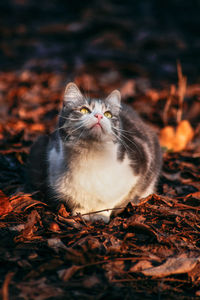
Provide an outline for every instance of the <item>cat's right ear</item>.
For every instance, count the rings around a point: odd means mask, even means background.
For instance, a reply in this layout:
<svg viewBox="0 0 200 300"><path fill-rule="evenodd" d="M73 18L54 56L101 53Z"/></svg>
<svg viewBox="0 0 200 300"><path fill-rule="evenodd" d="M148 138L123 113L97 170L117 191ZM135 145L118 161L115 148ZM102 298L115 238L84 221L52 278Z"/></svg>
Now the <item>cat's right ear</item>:
<svg viewBox="0 0 200 300"><path fill-rule="evenodd" d="M64 96L64 104L66 104L70 102L77 102L78 99L79 101L84 98L83 97L83 96L81 92L75 83L71 82L69 83L68 83L65 89Z"/></svg>

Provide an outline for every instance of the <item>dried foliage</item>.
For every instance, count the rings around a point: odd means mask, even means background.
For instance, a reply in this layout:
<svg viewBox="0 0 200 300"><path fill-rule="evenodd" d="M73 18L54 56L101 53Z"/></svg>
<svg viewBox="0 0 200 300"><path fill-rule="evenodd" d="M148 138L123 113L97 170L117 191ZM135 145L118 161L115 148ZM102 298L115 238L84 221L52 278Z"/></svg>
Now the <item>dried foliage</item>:
<svg viewBox="0 0 200 300"><path fill-rule="evenodd" d="M108 297L116 299L118 295L126 295L128 300L134 294L137 300L144 297L152 299L156 293L173 299L175 293L179 292L180 298L186 295L194 296L199 291L200 276L199 247L200 213L200 159L199 134L194 128L193 139L186 151L179 152L165 152L163 170L158 189L159 193L142 200L140 205L134 206L130 203L119 216L112 219L110 223L106 225L99 221L94 223L84 222L81 216L72 217L63 205L52 211L51 207L44 203L42 195L33 195L22 192L26 181L25 164L31 143L39 134L53 130L58 113L62 79L51 73L39 75L25 71L19 77L12 75L12 81L8 72L0 76L6 91L10 91L3 108L9 107L13 110L12 114L5 113L4 121L1 125L0 164L1 168L0 183L1 217L0 221L1 249L1 264L7 267L1 268L2 294L4 300L8 299L9 292L12 299L44 299L68 297L73 298L80 297L84 299L88 297L102 299ZM136 97L132 105L150 102L150 106L145 108L153 110L152 116L162 116L162 110L157 109L165 99L150 100L149 94ZM20 93L21 101L13 108L13 98L25 82L29 82L29 88ZM163 124L152 117L152 122L158 132ZM31 101L27 98L34 89L36 93L31 95ZM47 83L47 90L42 84L44 79ZM124 88L130 89L129 83L125 83ZM143 108L143 117L147 113ZM51 118L45 118L50 112ZM191 101L196 98L191 96ZM84 80L84 76L78 80ZM38 98L39 94L44 96Z"/></svg>

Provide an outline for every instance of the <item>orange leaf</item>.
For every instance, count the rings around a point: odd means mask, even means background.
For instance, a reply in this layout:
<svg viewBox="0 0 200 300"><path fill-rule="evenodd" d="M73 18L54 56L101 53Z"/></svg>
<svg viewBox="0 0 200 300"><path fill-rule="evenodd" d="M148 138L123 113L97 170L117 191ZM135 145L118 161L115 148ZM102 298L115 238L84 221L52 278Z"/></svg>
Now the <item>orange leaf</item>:
<svg viewBox="0 0 200 300"><path fill-rule="evenodd" d="M36 210L33 210L28 216L27 221L25 225L25 227L21 234L19 236L15 237L15 241L17 242L27 240L37 239L40 237L36 235L35 234L36 230L37 232L38 226L42 226L41 218L39 214Z"/></svg>
<svg viewBox="0 0 200 300"><path fill-rule="evenodd" d="M169 149L173 149L173 144L175 135L175 131L173 127L171 126L167 126L163 128L160 132L160 142L161 146L165 147Z"/></svg>
<svg viewBox="0 0 200 300"><path fill-rule="evenodd" d="M4 215L12 211L12 207L9 201L9 199L0 189L0 215Z"/></svg>
<svg viewBox="0 0 200 300"><path fill-rule="evenodd" d="M194 135L194 131L190 124L187 120L182 120L178 125L175 132L174 128L171 126L167 126L161 130L160 135L160 145L174 151L180 151L186 148L187 144L191 141Z"/></svg>
<svg viewBox="0 0 200 300"><path fill-rule="evenodd" d="M67 211L63 203L60 205L59 211L58 212L61 216L67 218L65 217L69 217L70 213L68 212Z"/></svg>
<svg viewBox="0 0 200 300"><path fill-rule="evenodd" d="M187 120L184 120L180 122L176 130L175 138L173 147L174 151L179 151L183 150L192 139L194 135L194 131L190 124Z"/></svg>
<svg viewBox="0 0 200 300"><path fill-rule="evenodd" d="M31 194L24 194L20 192L20 193L17 194L11 197L10 202L11 200L11 205L14 211L14 212L19 213L23 211L25 211L30 208L34 206L46 206L48 205L40 201L36 200L31 197Z"/></svg>
<svg viewBox="0 0 200 300"><path fill-rule="evenodd" d="M60 227L57 223L53 222L52 222L49 227L50 230L56 232L60 231Z"/></svg>

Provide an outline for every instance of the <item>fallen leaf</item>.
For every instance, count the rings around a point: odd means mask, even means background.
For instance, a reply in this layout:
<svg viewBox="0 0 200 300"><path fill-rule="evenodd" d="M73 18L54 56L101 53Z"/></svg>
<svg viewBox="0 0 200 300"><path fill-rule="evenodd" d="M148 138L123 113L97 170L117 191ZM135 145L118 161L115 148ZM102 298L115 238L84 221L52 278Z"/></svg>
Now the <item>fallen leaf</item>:
<svg viewBox="0 0 200 300"><path fill-rule="evenodd" d="M146 260L142 260L138 262L130 268L129 272L136 272L146 269L152 268L152 263L150 261Z"/></svg>
<svg viewBox="0 0 200 300"><path fill-rule="evenodd" d="M60 210L59 208L58 214L65 218L68 217L69 217L70 213L68 212L67 211L63 203L60 205Z"/></svg>
<svg viewBox="0 0 200 300"><path fill-rule="evenodd" d="M37 205L47 206L48 205L43 202L36 200L31 197L31 194L27 194L19 193L18 194L11 197L10 202L14 212L20 212L25 211L30 208Z"/></svg>
<svg viewBox="0 0 200 300"><path fill-rule="evenodd" d="M190 124L187 120L182 120L178 125L176 129L176 130L171 126L167 126L160 131L160 145L176 152L178 152L186 148L187 144L191 141L194 135L194 131Z"/></svg>
<svg viewBox="0 0 200 300"><path fill-rule="evenodd" d="M162 147L166 147L168 149L172 150L173 148L173 144L175 136L175 131L173 127L171 126L167 126L162 129L161 128L160 135L160 143Z"/></svg>
<svg viewBox="0 0 200 300"><path fill-rule="evenodd" d="M56 251L54 252L59 252L59 249L67 250L68 249L61 240L60 238L54 237L56 238L51 238L47 240L48 246L54 249Z"/></svg>
<svg viewBox="0 0 200 300"><path fill-rule="evenodd" d="M57 223L53 222L52 222L49 227L50 230L55 232L59 232L60 231L60 227Z"/></svg>
<svg viewBox="0 0 200 300"><path fill-rule="evenodd" d="M199 260L197 259L199 258L188 258L178 257L176 258L168 258L166 262L159 266L146 269L142 271L143 274L147 276L159 277L163 277L171 275L176 274L186 273L190 271L195 267Z"/></svg>
<svg viewBox="0 0 200 300"><path fill-rule="evenodd" d="M123 274L125 269L125 265L124 261L114 261L110 262L104 265L103 267L106 271L106 275L109 281L111 282L116 278L114 277L121 275L119 274Z"/></svg>
<svg viewBox="0 0 200 300"><path fill-rule="evenodd" d="M198 192L191 193L186 196L186 198L192 198L190 197L195 198L199 200L200 200L200 191L196 191Z"/></svg>
<svg viewBox="0 0 200 300"><path fill-rule="evenodd" d="M59 271L59 275L62 280L64 281L68 281L81 267L76 265L72 265L70 268L63 270Z"/></svg>
<svg viewBox="0 0 200 300"><path fill-rule="evenodd" d="M192 139L194 135L194 131L190 124L187 120L182 120L179 124L176 130L174 143L173 147L174 151L179 151L183 150Z"/></svg>
<svg viewBox="0 0 200 300"><path fill-rule="evenodd" d="M0 189L0 215L4 215L7 214L12 211L12 207L10 203L9 199Z"/></svg>
<svg viewBox="0 0 200 300"><path fill-rule="evenodd" d="M38 236L33 237L35 236L34 235L37 230L36 224L39 223L40 227L42 225L41 221L41 217L40 216L36 210L33 210L28 216L27 221L25 225L25 227L20 236L16 237L16 241L29 240L36 238L38 238Z"/></svg>

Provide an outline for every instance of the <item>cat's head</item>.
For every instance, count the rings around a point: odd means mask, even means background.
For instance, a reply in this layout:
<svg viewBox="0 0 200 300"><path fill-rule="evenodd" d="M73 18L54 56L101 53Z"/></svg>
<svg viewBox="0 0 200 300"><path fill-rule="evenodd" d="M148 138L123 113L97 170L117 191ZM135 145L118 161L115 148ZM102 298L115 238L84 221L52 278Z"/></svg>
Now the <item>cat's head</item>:
<svg viewBox="0 0 200 300"><path fill-rule="evenodd" d="M63 107L60 114L59 123L59 130L62 140L67 142L70 141L76 143L79 141L95 141L99 142L106 141L113 141L117 140L117 134L120 124L119 117L121 96L119 91L115 90L104 100L96 99L88 99L82 94L77 86L73 83L69 83L66 87L64 95Z"/></svg>

